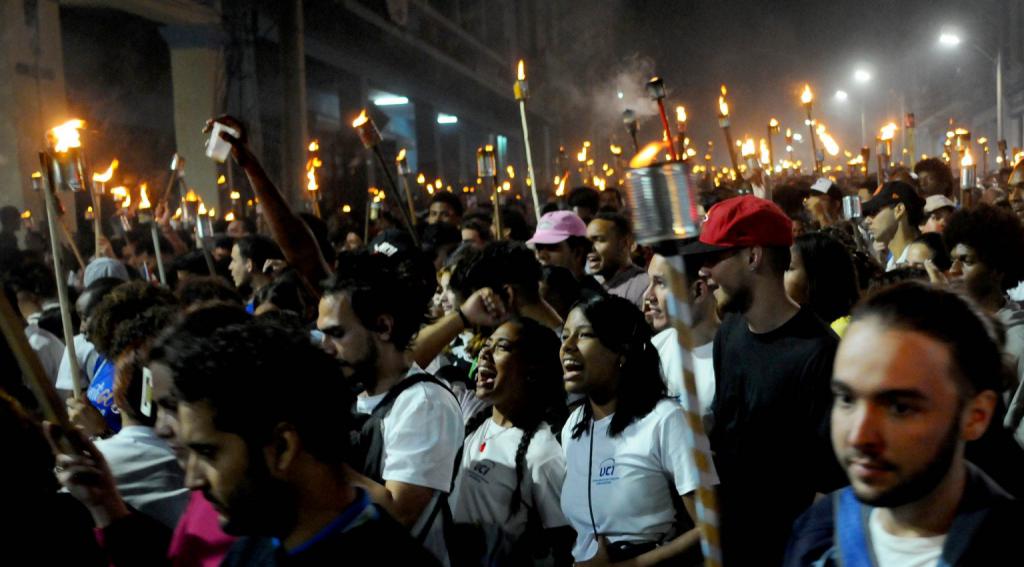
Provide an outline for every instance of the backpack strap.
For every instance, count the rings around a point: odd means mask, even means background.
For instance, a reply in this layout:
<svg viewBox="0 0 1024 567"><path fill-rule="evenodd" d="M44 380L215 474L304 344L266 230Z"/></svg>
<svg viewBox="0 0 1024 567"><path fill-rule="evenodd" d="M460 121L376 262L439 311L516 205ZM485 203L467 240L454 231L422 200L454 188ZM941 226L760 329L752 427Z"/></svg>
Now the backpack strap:
<svg viewBox="0 0 1024 567"><path fill-rule="evenodd" d="M839 550L840 559L842 567L873 567L872 555L869 545L860 504L856 498L852 488L848 486L834 494L835 524L834 540Z"/></svg>

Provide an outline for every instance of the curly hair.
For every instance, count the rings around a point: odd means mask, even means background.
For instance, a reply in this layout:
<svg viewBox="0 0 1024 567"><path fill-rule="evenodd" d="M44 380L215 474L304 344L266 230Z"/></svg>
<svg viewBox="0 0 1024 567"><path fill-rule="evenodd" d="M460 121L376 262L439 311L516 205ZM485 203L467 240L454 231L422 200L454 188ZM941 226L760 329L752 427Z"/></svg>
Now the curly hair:
<svg viewBox="0 0 1024 567"><path fill-rule="evenodd" d="M1002 274L1001 288L1004 292L1017 286L1020 281L1024 279L1024 264L1020 263L1024 255L1024 228L1018 218L1011 212L1003 208L982 204L975 208L967 210L961 209L952 215L943 234L948 250L952 250L958 244L962 244L973 249L979 260L988 268Z"/></svg>
<svg viewBox="0 0 1024 567"><path fill-rule="evenodd" d="M89 327L89 339L96 347L98 352L111 360L114 347L115 335L120 324L131 319L153 307L162 306L178 306L177 299L173 293L164 288L151 285L145 282L137 281L121 284L108 293L94 309Z"/></svg>

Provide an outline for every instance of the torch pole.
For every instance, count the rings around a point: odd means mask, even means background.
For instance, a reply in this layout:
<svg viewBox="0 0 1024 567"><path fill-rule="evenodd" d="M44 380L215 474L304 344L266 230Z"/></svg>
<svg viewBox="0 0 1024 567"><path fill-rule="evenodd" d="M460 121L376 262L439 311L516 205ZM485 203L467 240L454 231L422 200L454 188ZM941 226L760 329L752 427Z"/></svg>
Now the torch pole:
<svg viewBox="0 0 1024 567"><path fill-rule="evenodd" d="M161 285L166 286L167 284L165 269L162 257L162 253L160 245L159 232L155 217L151 223L151 236Z"/></svg>
<svg viewBox="0 0 1024 567"><path fill-rule="evenodd" d="M773 127L769 124L767 127L767 145L769 156L769 167L768 169L770 173L774 173L775 161L774 151L773 146Z"/></svg>
<svg viewBox="0 0 1024 567"><path fill-rule="evenodd" d="M734 142L731 132L730 124L727 121L724 126L722 126L723 131L726 141L726 146L733 169L738 171L738 160L735 153Z"/></svg>
<svg viewBox="0 0 1024 567"><path fill-rule="evenodd" d="M378 145L372 145L375 155L384 172L390 188L399 198L399 202L401 202L401 191L394 179ZM396 207L402 214L403 218L406 223L412 238L417 248L419 247L419 242L410 213L405 208L400 205Z"/></svg>
<svg viewBox="0 0 1024 567"><path fill-rule="evenodd" d="M94 256L98 257L100 252L101 242L103 237L102 224L102 214L101 197L104 190L97 192L95 183L93 186L92 196L94 204L94 235L95 239L94 252ZM105 183L100 182L100 187L105 189Z"/></svg>
<svg viewBox="0 0 1024 567"><path fill-rule="evenodd" d="M494 226L495 240L503 240L503 229L501 220L500 187L496 173L492 179L493 187L492 198L493 196L494 216Z"/></svg>
<svg viewBox="0 0 1024 567"><path fill-rule="evenodd" d="M680 161L679 156L675 147L664 105L664 100L661 98L657 98L657 105L659 109L659 113L665 135L665 139L670 151L673 161Z"/></svg>
<svg viewBox="0 0 1024 567"><path fill-rule="evenodd" d="M43 189L51 246L51 250L58 293L64 340L71 371L73 395L75 399L81 399L86 386L83 379L75 350L74 337L67 284L67 277L63 265L59 241L56 198L53 192L56 188L54 180L52 157L42 151L39 156L41 166L47 176L48 184Z"/></svg>
<svg viewBox="0 0 1024 567"><path fill-rule="evenodd" d="M526 157L527 161L528 173L531 185L531 190L535 213L538 223L541 215L541 208L539 202L538 190L534 170L532 159L532 153L529 136L525 106L525 100L519 100L520 111Z"/></svg>
<svg viewBox="0 0 1024 567"><path fill-rule="evenodd" d="M413 226L416 226L417 219L415 212L415 207L412 193L408 183L407 175L403 174L399 171L398 176L401 181L410 215L411 221Z"/></svg>
<svg viewBox="0 0 1024 567"><path fill-rule="evenodd" d="M816 136L814 128L814 122L812 118L812 107L811 103L807 103L805 106L807 117L812 153L813 157L814 171L816 173L820 173L821 169L817 151Z"/></svg>
<svg viewBox="0 0 1024 567"><path fill-rule="evenodd" d="M668 259L670 266L670 293L669 313L671 325L676 330L678 343L687 363L682 364L684 389L687 402L683 406L688 425L687 429L692 455L699 473L699 484L696 501L697 516L696 521L700 535L705 567L722 567L722 561L718 523L718 507L711 467L712 459L710 444L703 425L692 360L694 342L689 325L692 317L688 300L689 296L683 256L678 253ZM682 242L677 240L677 246L681 248Z"/></svg>

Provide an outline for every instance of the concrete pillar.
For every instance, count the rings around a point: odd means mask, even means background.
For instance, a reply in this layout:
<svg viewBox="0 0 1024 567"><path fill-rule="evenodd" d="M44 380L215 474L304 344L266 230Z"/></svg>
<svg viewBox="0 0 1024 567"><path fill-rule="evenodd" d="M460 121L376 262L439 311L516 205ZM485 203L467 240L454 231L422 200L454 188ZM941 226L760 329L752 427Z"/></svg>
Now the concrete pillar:
<svg viewBox="0 0 1024 567"><path fill-rule="evenodd" d="M219 200L216 181L218 174L217 164L205 155L205 137L201 132L206 120L219 115L223 106L224 82L224 70L221 33L218 27L199 25L191 26L183 25L164 27L161 31L170 48L174 120L177 152L186 159L186 180L189 187L194 189L208 206L216 207ZM169 166L171 156L167 156Z"/></svg>
<svg viewBox="0 0 1024 567"><path fill-rule="evenodd" d="M283 90L282 129L281 147L282 157L281 178L277 184L291 203L298 204L303 197L305 168L307 157L308 136L304 37L303 0L282 0L279 4L279 32L281 60L281 74Z"/></svg>
<svg viewBox="0 0 1024 567"><path fill-rule="evenodd" d="M39 170L38 152L43 149L45 131L73 117L67 114L59 10L57 2L40 1L36 2L0 2L0 205L12 205L20 209L30 208L36 221L45 222L42 195L32 193L30 178L32 172ZM73 206L71 194L63 194L65 208ZM73 215L67 215L68 226L73 226Z"/></svg>

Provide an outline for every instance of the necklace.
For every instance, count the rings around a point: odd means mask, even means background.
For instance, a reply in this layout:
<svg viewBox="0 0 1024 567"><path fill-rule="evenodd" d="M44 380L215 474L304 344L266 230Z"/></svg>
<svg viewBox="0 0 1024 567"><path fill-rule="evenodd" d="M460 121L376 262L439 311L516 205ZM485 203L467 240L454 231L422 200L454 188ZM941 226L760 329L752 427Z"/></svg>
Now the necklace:
<svg viewBox="0 0 1024 567"><path fill-rule="evenodd" d="M479 452L483 453L487 446L487 442L493 439L512 428L506 428L502 427L500 431L489 436L487 436L492 420L488 419L484 425L484 438L479 446Z"/></svg>

